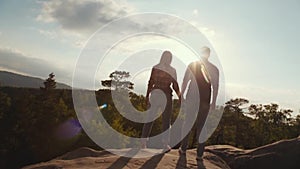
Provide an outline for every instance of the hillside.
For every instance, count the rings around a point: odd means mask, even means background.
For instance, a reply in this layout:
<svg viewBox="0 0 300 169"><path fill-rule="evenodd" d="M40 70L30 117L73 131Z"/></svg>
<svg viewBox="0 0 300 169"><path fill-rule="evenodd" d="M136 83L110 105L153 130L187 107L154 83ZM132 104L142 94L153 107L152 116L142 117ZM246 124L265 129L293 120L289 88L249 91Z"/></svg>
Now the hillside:
<svg viewBox="0 0 300 169"><path fill-rule="evenodd" d="M0 85L3 86L16 87L35 88L39 88L42 86L43 86L44 79L33 77L23 75L5 71L0 71ZM57 82L56 87L59 89L70 89L71 87L65 84Z"/></svg>
<svg viewBox="0 0 300 169"><path fill-rule="evenodd" d="M61 168L68 169L85 168L94 169L109 168L113 169L118 168L158 168L171 169L175 168L179 169L188 168L226 169L262 169L266 168L279 169L285 168L290 169L296 169L300 168L300 136L297 139L285 140L254 149L246 150L239 149L231 146L225 145L208 146L205 151L203 163L197 162L195 159L196 150L194 149L187 152L186 158L178 154L177 150L172 150L171 152L149 158L132 159L128 158L119 157L105 151L97 151L87 148L81 148L66 154L50 161L25 167L23 169L48 169ZM142 151L145 153L151 149L147 149Z"/></svg>
<svg viewBox="0 0 300 169"><path fill-rule="evenodd" d="M49 92L35 88L26 88L0 87L0 139L0 159L0 169L17 169L32 164L36 164L42 168L47 164L50 168L62 168L54 166L62 166L65 168L77 168L83 166L83 168L93 168L88 165L94 165L106 168L107 166L120 164L125 166L139 165L155 165L155 161L160 159L160 156L152 158L140 159L132 159L120 158L111 154L105 154L110 157L102 156L104 152L87 149L80 147L88 147L99 151L99 148L80 127L73 104L72 90L64 89L60 89ZM220 158L224 161L232 168L242 168L265 165L269 165L282 166L277 163L281 163L288 168L300 168L298 163L300 155L299 143L299 139L287 140L299 136L300 130L300 116L294 118L287 124L285 120L290 116L285 115L286 111L278 109L277 105L267 105L265 109L257 109L255 104L251 106L252 112L266 115L257 119L250 118L240 112L245 108L242 103L247 102L243 99L238 98L229 101L224 109L223 115L218 127L207 142L209 146L207 148L204 164L216 165L220 163ZM114 106L110 90L99 90L95 92L97 104L100 106L105 104L110 105L100 110L110 126L119 132L132 137L139 137L143 127L143 123L135 123L125 118L118 112L127 110L123 108L119 110ZM165 155L160 162L165 166L175 167L180 161L177 150L175 150ZM130 97L134 106L146 110L145 97L132 93ZM187 166L195 167L195 150L190 150L187 159ZM153 136L161 133L160 127L161 123L158 119L153 126ZM174 118L171 119L175 121L180 105L174 102ZM52 160L50 159L66 154L63 158ZM99 125L97 124L91 126L98 131ZM284 140L271 145L270 143L280 140ZM106 133L106 129L99 132L99 134ZM175 129L172 135L180 132ZM124 144L127 148L132 144ZM248 150L237 149L236 146ZM88 114L88 120L93 118ZM122 144L127 140L120 140ZM154 149L155 145L149 146ZM217 159L217 164L213 163ZM227 145L236 145L234 147ZM277 115L281 115L279 119ZM110 159L107 163L106 159Z"/></svg>

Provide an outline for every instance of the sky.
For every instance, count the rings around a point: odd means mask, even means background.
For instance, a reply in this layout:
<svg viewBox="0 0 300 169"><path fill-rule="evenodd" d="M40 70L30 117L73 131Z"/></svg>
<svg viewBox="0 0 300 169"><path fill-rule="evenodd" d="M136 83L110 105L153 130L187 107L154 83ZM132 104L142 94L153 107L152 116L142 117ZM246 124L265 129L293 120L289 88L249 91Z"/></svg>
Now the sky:
<svg viewBox="0 0 300 169"><path fill-rule="evenodd" d="M181 1L177 0L154 0L150 1L132 0L66 0L62 1L56 0L25 0L21 1L13 0L0 0L0 69L37 77L46 78L50 72L55 72L57 81L71 85L73 72L79 55L87 42L98 29L112 21L129 15L146 12L159 12L177 16L192 24L203 33L214 49L213 55L221 63L224 76L228 98L243 97L249 99L251 103L278 103L283 108L290 108L299 114L300 106L300 80L299 76L300 68L300 42L300 1L296 0L277 1L271 0L256 0L250 1L232 0L222 1L212 0L208 1L196 0ZM141 93L145 92L145 87L137 87L146 84L149 73L149 69L140 75L136 76L134 80L137 85L136 90ZM137 47L137 41L127 40L115 50L123 51ZM151 42L162 45L167 44L176 46L176 44L166 39L152 37ZM100 80L108 76L110 70L108 67L105 71L101 71ZM173 31L174 25L164 25L157 28ZM159 52L151 52L147 51L142 54L155 54L155 58L159 59ZM107 35L114 36L115 30L111 30ZM182 78L182 72L177 70L179 75L178 79ZM148 37L141 37L144 43ZM155 48L160 45L147 46L151 48ZM115 62L112 55L111 62ZM182 55L183 51L176 55Z"/></svg>

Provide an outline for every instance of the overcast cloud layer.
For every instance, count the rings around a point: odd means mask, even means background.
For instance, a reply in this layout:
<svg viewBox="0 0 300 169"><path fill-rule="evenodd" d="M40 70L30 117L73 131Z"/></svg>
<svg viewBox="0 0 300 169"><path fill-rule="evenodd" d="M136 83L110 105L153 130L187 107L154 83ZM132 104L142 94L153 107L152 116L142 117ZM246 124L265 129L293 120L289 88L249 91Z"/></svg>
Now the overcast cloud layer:
<svg viewBox="0 0 300 169"><path fill-rule="evenodd" d="M116 19L129 14L131 12L135 9L124 1L118 0L91 0L87 1L77 0L52 0L50 1L43 2L42 7L41 13L37 17L37 21L58 23L61 27L63 29L78 32L94 32L100 27Z"/></svg>
<svg viewBox="0 0 300 169"><path fill-rule="evenodd" d="M275 75L280 74L279 72L272 74L271 70L275 70L277 66L283 72L289 72L291 65L295 67L292 72L296 76L298 59L295 57L298 46L297 39L298 27L295 23L296 19L299 15L299 10L292 9L292 4L278 2L274 3L274 9L268 9L269 5L264 2L259 6L249 3L241 3L244 5L231 6L234 4L229 2L224 3L222 7L217 7L211 2L207 2L200 6L197 2L193 2L190 12L199 18L185 16L188 9L183 6L176 6L178 10L178 15L191 19L191 23L199 29L215 43L214 46L219 47L220 56L228 72L227 77L230 77L234 85L228 88L231 96L248 96L248 98L256 102L269 101L279 101L281 105L286 105L286 107L292 107L298 111L299 100L293 98L299 98L299 94L298 89L289 84L298 84L298 80L290 80L285 78L287 82L281 83L284 92L278 93L275 80L270 79ZM23 24L20 20L17 25L12 24L17 18L11 18L8 23L13 25L4 24L0 31L1 42L5 42L1 47L10 45L11 48L0 48L0 67L7 70L11 70L34 76L45 77L52 71L56 74L58 80L71 84L71 79L73 68L69 65L74 62L80 49L91 34L98 30L100 27L116 19L136 12L145 11L143 8L151 8L146 2L136 3L127 3L126 0L36 0L39 4L32 7L36 11L31 16L25 16L33 21L31 26L36 29L30 33L35 31L47 41L39 49L45 48L49 51L48 55L51 56L51 47L54 43L61 48L58 49L54 48L56 58L51 60L57 60L63 59L68 65L66 69L62 68L63 64L58 65L53 61L51 63L47 60L40 59L39 54L29 55L25 54L22 50L32 53L32 49L17 45L24 43L23 37L35 35L31 34L20 36ZM176 29L176 23L165 25L162 17L153 26L158 30L163 30L167 32L181 31ZM260 79L255 80L253 87L237 84L240 80L244 80L248 83L252 82L246 78L263 77L271 82ZM146 31L150 28L141 25L137 25L133 20L128 20L127 27ZM260 94L266 92L259 86L264 82L275 90L267 92L273 95L267 98ZM9 35L13 38L7 38L8 32L4 26L10 26L12 31L16 31L16 35ZM239 77L234 71L245 69L246 75ZM263 65L274 57L279 61L272 61L273 67ZM275 15L277 6L281 10L289 11L282 14ZM107 33L107 37L114 36L114 32L121 30L117 28ZM258 54L260 62L253 62L255 57L251 58L251 54ZM257 64L261 65L260 72L253 71L249 68L258 67ZM134 43L128 43L121 50L128 50L130 46L134 46ZM159 2L159 8L153 8L153 10L159 11L161 5L167 2ZM286 92L288 85L295 89L291 92ZM253 42L246 35L257 37ZM211 20L213 22L203 21L203 17ZM172 12L171 8L169 9L166 5L165 11ZM222 8L216 12L212 12L214 8ZM288 102L292 103L292 105L285 104L283 98ZM3 17L14 16L10 14L6 15L3 12ZM285 63L282 68L276 63ZM271 32L276 32L276 36L270 36ZM145 38L137 42L150 41ZM10 40L10 44L6 42L5 37ZM286 19L282 20L279 16L285 16ZM233 32L225 30L227 26ZM294 34L295 36L290 37L289 32ZM142 4L142 8L134 5ZM257 9L257 13L253 13L253 9ZM31 12L29 7L26 14ZM20 15L16 17L23 19L23 17ZM18 11L17 4L14 8ZM291 52L287 56L286 51ZM224 17L219 15L224 13ZM245 16L250 19L245 20ZM256 25L254 29L251 25ZM58 41L63 41L62 45ZM281 79L285 77L281 74ZM235 1L234 5L239 4ZM232 11L233 8L238 11ZM208 26L208 29L202 26Z"/></svg>
<svg viewBox="0 0 300 169"><path fill-rule="evenodd" d="M54 72L58 80L63 80L64 82L69 81L70 81L71 77L71 73L58 67L53 63L48 62L48 61L36 58L33 58L14 49L8 48L0 48L0 67L1 67L7 70L11 70L25 74L32 75L43 78L44 77L45 78L52 72Z"/></svg>

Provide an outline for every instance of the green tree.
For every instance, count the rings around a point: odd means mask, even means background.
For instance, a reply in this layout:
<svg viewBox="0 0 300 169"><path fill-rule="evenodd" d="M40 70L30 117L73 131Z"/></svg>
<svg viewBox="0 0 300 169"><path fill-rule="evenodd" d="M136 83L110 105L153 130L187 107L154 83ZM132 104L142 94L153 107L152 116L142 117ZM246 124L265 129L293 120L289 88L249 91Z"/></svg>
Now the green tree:
<svg viewBox="0 0 300 169"><path fill-rule="evenodd" d="M297 115L295 119L295 122L293 126L294 126L295 130L295 131L299 137L300 135L300 115Z"/></svg>
<svg viewBox="0 0 300 169"><path fill-rule="evenodd" d="M125 71L113 71L109 76L110 80L105 80L101 81L102 86L117 90L130 90L134 88L134 84L131 82L127 80L130 76L130 73Z"/></svg>
<svg viewBox="0 0 300 169"><path fill-rule="evenodd" d="M256 123L257 136L256 137L259 143L258 145L264 145L284 138L288 138L289 136L289 131L292 111L288 109L279 109L279 105L275 104L262 105L260 104L258 105L250 105L249 108L249 114L255 117Z"/></svg>
<svg viewBox="0 0 300 169"><path fill-rule="evenodd" d="M228 112L232 112L233 114L233 116L231 120L234 124L230 125L233 126L235 126L235 146L237 147L241 146L244 138L244 133L243 129L245 129L245 127L243 121L244 110L242 109L246 109L241 107L241 106L245 106L244 105L249 103L250 102L246 99L242 98L239 98L235 99L231 99L230 101L226 102L225 110L223 111Z"/></svg>
<svg viewBox="0 0 300 169"><path fill-rule="evenodd" d="M56 85L55 76L53 72L51 73L50 73L48 78L46 79L44 83L44 87L41 87L42 90L46 90L46 91L55 89L56 87Z"/></svg>
<svg viewBox="0 0 300 169"><path fill-rule="evenodd" d="M3 118L6 113L8 113L9 110L11 105L11 99L12 98L8 97L8 95L2 92L0 92L0 120Z"/></svg>

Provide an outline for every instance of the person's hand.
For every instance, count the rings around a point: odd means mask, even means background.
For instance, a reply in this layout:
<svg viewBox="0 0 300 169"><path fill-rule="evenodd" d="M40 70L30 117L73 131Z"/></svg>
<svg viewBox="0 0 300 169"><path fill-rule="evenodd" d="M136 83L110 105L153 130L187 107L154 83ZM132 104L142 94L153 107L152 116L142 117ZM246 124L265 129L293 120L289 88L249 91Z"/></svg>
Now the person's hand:
<svg viewBox="0 0 300 169"><path fill-rule="evenodd" d="M146 103L148 109L151 105L150 104L149 97L146 97Z"/></svg>
<svg viewBox="0 0 300 169"><path fill-rule="evenodd" d="M178 102L181 103L182 99L182 97L181 93L179 93L177 94L178 98Z"/></svg>
<svg viewBox="0 0 300 169"><path fill-rule="evenodd" d="M210 110L212 110L212 111L216 109L216 103L214 101L210 106Z"/></svg>

